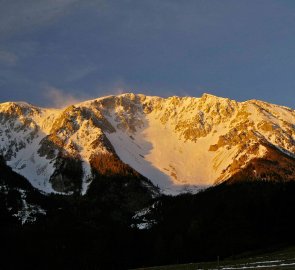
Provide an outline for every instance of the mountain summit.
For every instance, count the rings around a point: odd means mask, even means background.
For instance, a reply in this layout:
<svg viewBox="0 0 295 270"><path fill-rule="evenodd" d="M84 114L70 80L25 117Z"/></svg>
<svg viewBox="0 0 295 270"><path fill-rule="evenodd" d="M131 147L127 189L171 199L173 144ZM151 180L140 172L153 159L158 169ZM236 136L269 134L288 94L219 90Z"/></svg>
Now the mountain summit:
<svg viewBox="0 0 295 270"><path fill-rule="evenodd" d="M84 194L92 180L94 173L105 174L120 173L126 166L150 180L166 194L175 194L185 191L193 191L203 187L227 181L257 180L278 181L295 180L295 113L293 109L256 100L240 102L207 94L203 94L200 98L176 96L165 98L128 93L120 95L104 97L75 104L63 109L53 109L41 108L21 102L0 103L0 154L14 171L26 177L34 187L45 192L56 192L69 193L78 189Z"/></svg>

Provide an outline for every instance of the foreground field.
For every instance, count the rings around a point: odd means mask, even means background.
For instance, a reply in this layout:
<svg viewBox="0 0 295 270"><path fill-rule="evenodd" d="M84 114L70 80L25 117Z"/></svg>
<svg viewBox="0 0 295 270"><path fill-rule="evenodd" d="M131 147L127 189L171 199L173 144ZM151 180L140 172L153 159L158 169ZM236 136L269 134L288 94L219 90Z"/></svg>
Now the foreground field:
<svg viewBox="0 0 295 270"><path fill-rule="evenodd" d="M246 256L246 255L238 259L228 259L220 261L216 260L216 262L192 263L188 264L176 265L164 266L145 268L139 268L136 270L200 270L202 269L207 270L213 270L217 269L224 270L254 269L263 269L268 270L285 269L283 270L291 269L295 269L295 247L285 249L274 252L252 256L250 257Z"/></svg>

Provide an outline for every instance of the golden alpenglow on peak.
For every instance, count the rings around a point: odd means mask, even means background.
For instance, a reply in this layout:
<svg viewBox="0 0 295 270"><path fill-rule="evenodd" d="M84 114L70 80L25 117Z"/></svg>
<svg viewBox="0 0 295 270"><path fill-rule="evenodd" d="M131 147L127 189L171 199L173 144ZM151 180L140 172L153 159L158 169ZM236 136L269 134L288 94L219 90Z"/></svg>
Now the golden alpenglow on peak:
<svg viewBox="0 0 295 270"><path fill-rule="evenodd" d="M196 191L201 188L228 180L235 181L241 179L241 175L246 175L250 178L267 180L278 179L295 180L295 119L295 111L289 108L254 100L239 102L205 93L200 98L176 96L165 98L129 93L104 97L79 103L64 109L54 109L38 108L28 104L8 103L0 104L0 150L7 163L12 169L28 178L35 187L46 192L67 192L71 189L63 190L58 183L57 170L61 165L60 157L74 158L82 162L82 192L86 192L93 175L92 165L99 155L107 155L116 157L142 175L149 179L165 193L176 194L186 191ZM264 162L274 162L281 168L275 173L272 167L263 166ZM11 106L15 107L12 111Z"/></svg>

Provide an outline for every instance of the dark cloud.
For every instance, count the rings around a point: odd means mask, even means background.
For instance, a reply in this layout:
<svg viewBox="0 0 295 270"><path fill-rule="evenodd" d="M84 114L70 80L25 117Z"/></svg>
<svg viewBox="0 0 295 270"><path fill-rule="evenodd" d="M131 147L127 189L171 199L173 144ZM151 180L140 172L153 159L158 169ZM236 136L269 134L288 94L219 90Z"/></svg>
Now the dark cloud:
<svg viewBox="0 0 295 270"><path fill-rule="evenodd" d="M90 97L122 91L131 91L164 96L172 94L181 95L186 94L196 96L206 92L241 100L253 98L261 99L294 107L294 95L295 79L293 75L295 51L295 19L293 15L295 5L294 1L257 0L259 1L235 0L189 0L185 1L167 0L158 1L154 0L112 0L108 1L82 0L54 0L0 1L0 39L2 39L0 51L0 99L27 99L44 104L49 101L34 93L44 92L44 85L52 85L67 94L75 96L79 93ZM7 89L15 90L8 93Z"/></svg>
<svg viewBox="0 0 295 270"><path fill-rule="evenodd" d="M0 48L0 64L2 64L10 66L14 66L17 62L18 58L15 54L11 52L6 50L1 50Z"/></svg>
<svg viewBox="0 0 295 270"><path fill-rule="evenodd" d="M53 22L57 19L63 17L73 4L77 3L81 0L28 0L24 1L20 0L2 0L0 3L1 8L0 11L0 36L3 38L22 32L22 31L31 30Z"/></svg>

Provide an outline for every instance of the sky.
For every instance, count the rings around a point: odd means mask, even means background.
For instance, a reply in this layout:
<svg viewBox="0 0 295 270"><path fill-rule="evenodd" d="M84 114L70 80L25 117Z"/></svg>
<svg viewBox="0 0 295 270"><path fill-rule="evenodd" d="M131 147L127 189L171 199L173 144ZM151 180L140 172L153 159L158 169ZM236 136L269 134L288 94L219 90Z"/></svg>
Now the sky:
<svg viewBox="0 0 295 270"><path fill-rule="evenodd" d="M0 102L11 101L24 101L41 106L59 107L82 100L126 92L140 93L165 97L174 95L181 96L201 96L204 92L241 101L252 99L258 99L295 108L295 1L289 0L115 0L0 0Z"/></svg>

